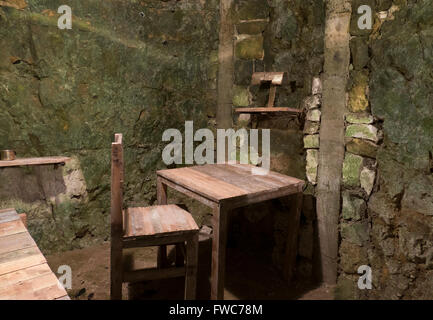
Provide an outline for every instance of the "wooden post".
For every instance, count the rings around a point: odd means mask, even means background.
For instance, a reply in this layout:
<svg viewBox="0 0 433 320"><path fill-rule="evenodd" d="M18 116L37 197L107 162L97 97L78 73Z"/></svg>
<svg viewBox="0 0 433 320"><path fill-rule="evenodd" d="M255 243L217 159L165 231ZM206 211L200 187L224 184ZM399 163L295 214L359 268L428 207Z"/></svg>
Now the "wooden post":
<svg viewBox="0 0 433 320"><path fill-rule="evenodd" d="M323 94L322 113L320 133L320 146L318 172L317 197L317 214L320 252L321 268L320 278L326 283L335 285L337 278L338 236L338 226L340 210L340 187L345 148L344 143L344 117L346 110L346 87L349 74L350 54L349 42L350 38L349 32L351 12L351 3L347 0L328 0L327 5L325 32L325 57L323 81Z"/></svg>

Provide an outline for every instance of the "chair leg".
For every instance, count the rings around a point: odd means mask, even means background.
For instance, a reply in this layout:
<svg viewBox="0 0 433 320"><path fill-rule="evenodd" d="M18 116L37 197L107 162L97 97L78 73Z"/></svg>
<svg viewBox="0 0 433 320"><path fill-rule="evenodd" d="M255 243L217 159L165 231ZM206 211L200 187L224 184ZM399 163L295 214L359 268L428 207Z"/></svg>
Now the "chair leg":
<svg viewBox="0 0 433 320"><path fill-rule="evenodd" d="M176 258L176 264L175 262L176 267L180 267L184 266L185 252L185 244L183 243L178 243L180 244L176 244L176 250L175 248Z"/></svg>
<svg viewBox="0 0 433 320"><path fill-rule="evenodd" d="M198 261L198 233L196 233L187 240L186 257L186 266L185 289L185 300L195 300L196 296L197 273Z"/></svg>
<svg viewBox="0 0 433 320"><path fill-rule="evenodd" d="M158 269L160 269L164 268L168 266L167 255L167 247L166 245L162 245L158 247L157 266Z"/></svg>
<svg viewBox="0 0 433 320"><path fill-rule="evenodd" d="M123 270L122 253L121 245L120 241L114 241L111 246L110 273L110 296L111 300L122 300L122 292Z"/></svg>

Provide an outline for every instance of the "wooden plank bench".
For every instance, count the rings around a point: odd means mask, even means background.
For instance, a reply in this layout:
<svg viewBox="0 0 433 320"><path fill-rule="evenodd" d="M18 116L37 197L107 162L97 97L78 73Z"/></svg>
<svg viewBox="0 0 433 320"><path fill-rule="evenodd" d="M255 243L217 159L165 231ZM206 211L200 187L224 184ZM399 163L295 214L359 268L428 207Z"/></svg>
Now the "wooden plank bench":
<svg viewBox="0 0 433 320"><path fill-rule="evenodd" d="M57 278L48 265L46 260L28 231L25 225L25 216L20 215L13 209L4 209L0 211L0 300L69 300L66 290L62 287Z"/></svg>
<svg viewBox="0 0 433 320"><path fill-rule="evenodd" d="M23 166L40 165L59 164L63 164L71 159L67 157L58 156L56 157L50 157L30 158L26 158L11 160L5 161L7 160L0 160L0 168L7 167Z"/></svg>

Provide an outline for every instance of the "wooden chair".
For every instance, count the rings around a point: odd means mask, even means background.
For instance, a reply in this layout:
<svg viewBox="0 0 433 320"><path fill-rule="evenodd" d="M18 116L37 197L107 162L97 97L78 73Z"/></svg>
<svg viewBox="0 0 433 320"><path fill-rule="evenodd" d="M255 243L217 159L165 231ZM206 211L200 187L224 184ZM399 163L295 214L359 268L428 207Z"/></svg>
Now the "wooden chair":
<svg viewBox="0 0 433 320"><path fill-rule="evenodd" d="M130 208L123 210L123 186L124 176L122 134L115 134L115 141L112 145L111 174L111 299L122 300L122 282L135 282L185 276L185 299L195 299L198 257L198 227L191 215L186 211L175 205L161 205L149 207L142 207ZM123 269L123 248L147 247L148 246L160 246L157 268L129 271ZM176 244L176 267L167 266L165 247L170 244ZM184 256L186 256L186 265L184 265ZM161 251L165 255L161 257Z"/></svg>

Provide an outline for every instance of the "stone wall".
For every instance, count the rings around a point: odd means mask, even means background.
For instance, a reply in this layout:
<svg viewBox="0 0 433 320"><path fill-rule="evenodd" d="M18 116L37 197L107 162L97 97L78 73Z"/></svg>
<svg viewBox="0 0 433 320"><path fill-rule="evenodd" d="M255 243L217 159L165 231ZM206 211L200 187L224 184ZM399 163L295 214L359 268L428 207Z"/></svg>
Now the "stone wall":
<svg viewBox="0 0 433 320"><path fill-rule="evenodd" d="M156 201L155 173L158 168L164 168L160 154L166 143L161 142L162 132L169 128L177 128L184 132L184 120L193 120L196 127L213 127L216 109L216 81L218 65L218 48L219 0L166 1L98 0L78 1L37 0L19 1L24 10L19 10L7 5L19 3L14 0L1 2L0 15L0 149L15 149L19 157L57 155L75 156L73 162L65 168L0 169L0 207L14 207L28 213L29 229L44 253L81 247L109 238L110 174L110 147L115 131L124 133L126 172L126 202L147 205ZM61 30L57 28L58 7L66 3L73 9L73 30ZM200 224L203 211L192 209ZM71 183L77 186L77 190L72 192L66 187Z"/></svg>
<svg viewBox="0 0 433 320"><path fill-rule="evenodd" d="M351 49L352 61L349 92L349 109L346 118L346 153L343 172L344 190L342 194L343 202L340 228L342 240L340 244L340 272L337 289L337 298L400 299L431 299L433 295L432 269L433 265L433 178L432 174L433 126L433 117L431 104L432 84L431 68L433 47L432 32L433 0L418 1L354 1L351 29ZM358 16L355 9L363 3L373 7L374 23L372 30L360 30L357 26ZM372 290L358 290L357 285L357 268L361 265L370 265L373 273Z"/></svg>
<svg viewBox="0 0 433 320"><path fill-rule="evenodd" d="M156 201L155 171L163 166L161 153L166 144L161 141L162 132L169 127L183 130L184 120L193 120L195 128L214 127L217 99L219 0L158 1L109 0L69 1L74 17L72 30L59 30L57 8L65 2L58 0L7 0L0 7L0 149L13 148L21 156L69 155L73 159L63 167L54 166L0 169L0 208L13 207L28 214L30 232L45 253L83 247L109 238L110 144L116 131L125 135L126 183L126 201L136 205L151 205ZM431 106L433 51L433 0L353 0L350 33L351 62L344 123L345 143L339 224L337 299L387 299L433 298L433 115ZM268 88L249 85L254 71L285 71L287 79L277 91L276 106L306 109L306 119L281 115L234 118L235 127L271 128L271 169L308 181L305 192L299 239L298 278L311 279L314 263L317 221L315 206L320 124L321 92L311 89L313 80L323 79L325 4L323 0L235 0L232 17L235 24L233 107L265 106ZM231 222L231 240L271 249L275 265L282 265L288 220L287 215L290 199L282 199L239 210ZM173 201L186 203L199 224L209 224L210 210L178 195L170 195ZM357 8L362 4L371 5L375 21L372 30L359 30ZM358 290L359 265L370 265L373 272L373 290Z"/></svg>

